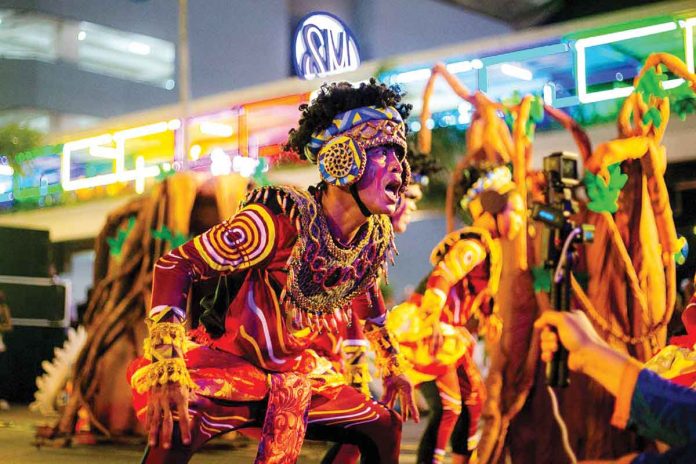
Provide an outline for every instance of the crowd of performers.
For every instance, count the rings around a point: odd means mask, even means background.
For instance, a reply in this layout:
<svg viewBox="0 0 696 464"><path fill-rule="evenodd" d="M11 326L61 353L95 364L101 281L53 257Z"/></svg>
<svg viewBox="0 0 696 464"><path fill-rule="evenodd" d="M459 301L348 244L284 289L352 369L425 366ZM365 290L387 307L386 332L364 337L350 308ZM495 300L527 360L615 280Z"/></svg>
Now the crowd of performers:
<svg viewBox="0 0 696 464"><path fill-rule="evenodd" d="M304 439L336 442L323 462L398 463L402 420L420 420L414 400L414 388L420 388L430 406L429 422L419 445L418 463L443 463L449 441L454 463L468 462L476 444L474 438L486 393L483 380L472 358L476 339L469 330L474 326L487 342L495 342L502 331L495 300L503 258L499 240L520 234L526 212L508 166L484 166L470 171L460 204L473 220L469 225L446 235L431 253L431 267L411 297L388 312L379 287L395 254L394 234L404 231L434 164L425 156L408 153L405 122L411 107L401 102L400 91L372 81L355 87L345 83L325 85L310 105L303 105L298 128L291 131L287 148L317 165L322 181L308 190L278 186L254 189L234 216L160 258L155 267L145 353L128 369L138 418L147 424L148 442L144 463L184 463L211 438L230 431L252 431L259 440L257 463L295 463ZM634 390L649 404L655 389L641 387L642 371L626 368L628 379L610 393L628 395L623 401L623 426L650 407L630 407ZM187 311L188 293L196 281L218 279L216 292L192 322ZM378 401L370 397L367 350L375 352L375 362L384 384L384 396ZM584 326L574 330L573 319L545 321L559 329L560 339L574 355L576 346L566 333L576 330L581 345ZM551 331L544 339L546 357L559 343ZM571 363L571 368L583 369L584 363Z"/></svg>

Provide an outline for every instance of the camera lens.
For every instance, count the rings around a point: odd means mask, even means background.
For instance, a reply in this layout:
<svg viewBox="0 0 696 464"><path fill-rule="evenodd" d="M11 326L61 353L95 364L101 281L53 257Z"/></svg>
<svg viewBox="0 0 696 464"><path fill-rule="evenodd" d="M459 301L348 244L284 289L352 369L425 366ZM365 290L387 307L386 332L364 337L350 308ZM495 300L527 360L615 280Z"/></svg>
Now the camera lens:
<svg viewBox="0 0 696 464"><path fill-rule="evenodd" d="M565 178L578 179L577 166L577 161L570 159L564 159L562 165L562 177Z"/></svg>

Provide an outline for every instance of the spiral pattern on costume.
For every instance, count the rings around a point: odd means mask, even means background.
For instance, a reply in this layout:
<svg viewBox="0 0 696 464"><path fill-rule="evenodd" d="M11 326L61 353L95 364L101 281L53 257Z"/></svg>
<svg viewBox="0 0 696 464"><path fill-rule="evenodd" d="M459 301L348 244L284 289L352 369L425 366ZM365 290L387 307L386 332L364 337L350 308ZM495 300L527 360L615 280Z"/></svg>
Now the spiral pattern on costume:
<svg viewBox="0 0 696 464"><path fill-rule="evenodd" d="M194 244L201 256L211 268L221 271L236 269L243 269L253 266L266 259L272 251L275 241L275 228L272 217L266 208L257 204L251 204L242 209L230 220L215 226L205 233L194 239Z"/></svg>

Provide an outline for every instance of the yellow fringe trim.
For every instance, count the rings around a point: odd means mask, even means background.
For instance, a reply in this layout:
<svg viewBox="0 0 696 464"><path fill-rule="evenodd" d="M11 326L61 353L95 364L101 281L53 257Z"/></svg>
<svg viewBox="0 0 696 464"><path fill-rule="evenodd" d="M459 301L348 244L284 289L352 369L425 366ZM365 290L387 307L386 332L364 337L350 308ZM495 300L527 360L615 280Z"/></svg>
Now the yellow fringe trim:
<svg viewBox="0 0 696 464"><path fill-rule="evenodd" d="M168 383L174 383L194 389L195 385L191 379L183 358L173 358L175 359L160 360L137 370L131 379L131 386L140 394L147 392L153 387L159 385L164 385Z"/></svg>
<svg viewBox="0 0 696 464"><path fill-rule="evenodd" d="M478 316L479 324L479 334L483 335L489 342L496 343L499 341L502 334L503 321L496 311L488 316L482 315Z"/></svg>
<svg viewBox="0 0 696 464"><path fill-rule="evenodd" d="M386 357L376 356L375 363L381 377L390 376L396 376L405 374L412 366L399 352Z"/></svg>
<svg viewBox="0 0 696 464"><path fill-rule="evenodd" d="M367 363L361 363L353 365L348 365L345 370L345 379L348 384L359 389L368 400L371 396L369 388L369 383L372 379L370 375Z"/></svg>
<svg viewBox="0 0 696 464"><path fill-rule="evenodd" d="M375 361L376 366L381 377L389 376L402 375L411 368L411 364L399 353L399 349L397 341L388 331L386 327L380 327L365 332L365 336L372 346L376 356Z"/></svg>
<svg viewBox="0 0 696 464"><path fill-rule="evenodd" d="M180 323L160 322L161 323L148 324L149 332L149 347L156 347L162 345L172 345L179 350L183 348L185 337L185 329L184 325Z"/></svg>

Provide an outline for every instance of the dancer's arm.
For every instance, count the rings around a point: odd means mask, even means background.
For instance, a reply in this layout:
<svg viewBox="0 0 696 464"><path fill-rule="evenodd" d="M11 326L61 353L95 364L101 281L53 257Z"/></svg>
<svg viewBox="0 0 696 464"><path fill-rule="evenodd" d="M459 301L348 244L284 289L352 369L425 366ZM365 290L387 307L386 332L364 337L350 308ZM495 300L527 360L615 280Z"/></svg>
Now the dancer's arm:
<svg viewBox="0 0 696 464"><path fill-rule="evenodd" d="M447 295L451 288L464 278L472 270L487 258L486 250L478 240L464 239L453 244L439 262L434 267L426 282L421 305L421 309L426 321L426 325L432 326L432 336L430 340L430 349L432 356L438 352L443 342L443 338L440 332L438 323L443 309L447 300Z"/></svg>
<svg viewBox="0 0 696 464"><path fill-rule="evenodd" d="M571 370L587 374L607 389L616 399L612 424L621 428L630 427L635 429L639 434L666 442L672 446L692 446L696 439L696 391L675 384L646 369L635 359L610 347L598 335L584 313L579 311L565 312L547 311L536 321L535 327L542 330L541 338L542 360L549 362L558 346L558 337L569 352L569 366ZM556 328L558 335L549 328Z"/></svg>
<svg viewBox="0 0 696 464"><path fill-rule="evenodd" d="M276 232L277 228L275 215L265 206L258 204L250 204L242 209L230 219L217 225L183 245L162 256L155 265L153 280L152 309L150 314L162 307L185 308L188 291L192 282L255 267L269 260L277 243ZM181 321L181 316L172 314L174 319Z"/></svg>
<svg viewBox="0 0 696 464"><path fill-rule="evenodd" d="M409 365L399 352L398 345L395 337L390 334L385 325L386 317L386 308L381 291L376 282L365 294L355 299L353 303L353 311L358 311L358 315L366 319L364 334L375 353L377 366L382 375L385 391L382 399L391 409L398 398L401 402L402 415L406 421L410 415L415 422L419 422L419 413L415 403L413 386L404 374Z"/></svg>
<svg viewBox="0 0 696 464"><path fill-rule="evenodd" d="M153 280L152 303L148 321L150 336L146 343L145 356L153 362L132 381L139 391L149 391L147 423L150 445L155 446L158 441L167 449L170 445L173 426L172 405L178 412L183 444L190 442L190 428L188 414L188 392L193 385L185 365L183 347L185 336L186 303L190 286L193 282L261 265L269 260L276 246L276 225L274 215L264 205L250 204L242 209L231 219L215 226L192 240L161 257L155 265Z"/></svg>

